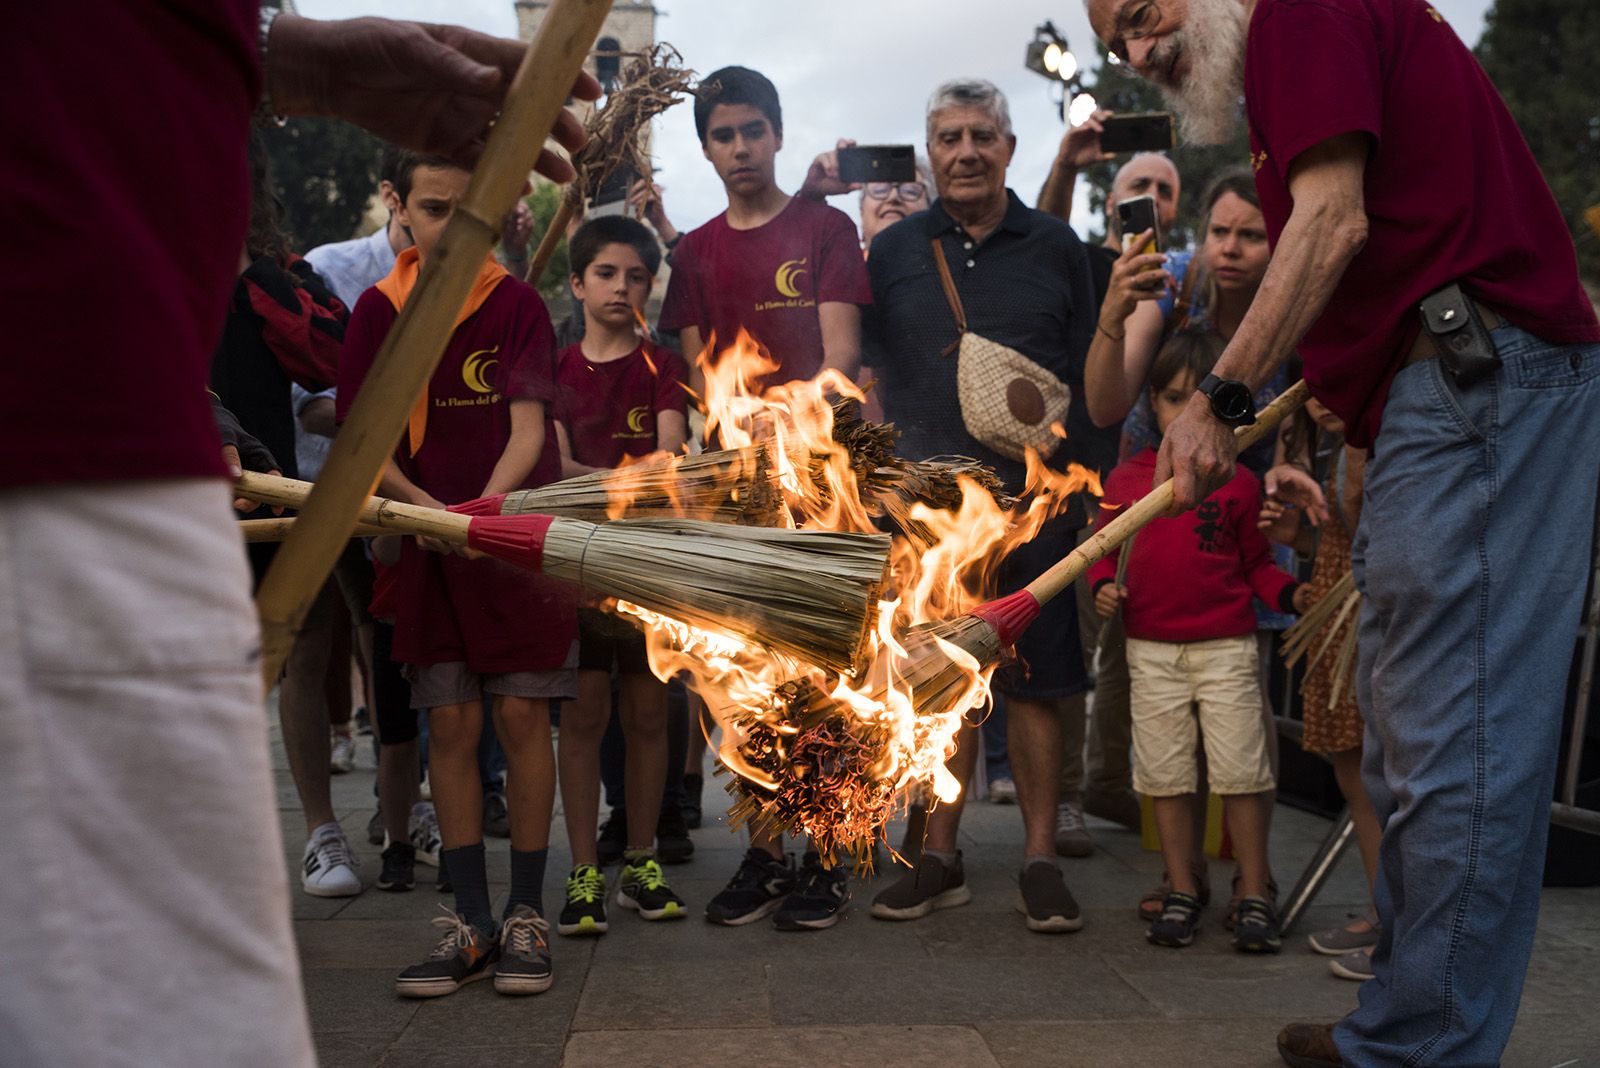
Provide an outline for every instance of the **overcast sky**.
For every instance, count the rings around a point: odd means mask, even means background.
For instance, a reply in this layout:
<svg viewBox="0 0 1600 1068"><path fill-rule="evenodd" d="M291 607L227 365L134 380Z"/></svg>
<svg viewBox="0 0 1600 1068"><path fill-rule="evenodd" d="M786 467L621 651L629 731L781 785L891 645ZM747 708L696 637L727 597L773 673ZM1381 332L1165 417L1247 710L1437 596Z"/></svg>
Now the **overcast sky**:
<svg viewBox="0 0 1600 1068"><path fill-rule="evenodd" d="M970 74L995 81L1009 97L1018 146L1008 182L1031 205L1063 130L1046 80L1023 67L1024 50L1037 24L1051 18L1075 50L1093 57L1093 42L1081 0L982 0L931 4L925 0L808 0L780 3L769 0L660 0L657 36L680 49L687 65L703 75L729 63L754 67L774 80L783 102L785 137L777 168L779 184L792 193L814 156L844 136L866 143L923 143L923 109L930 89L946 78ZM657 121L655 152L668 213L679 229L692 229L723 210L726 199L714 173L700 152L688 103L673 108ZM297 0L297 9L309 17L334 18L363 14L457 23L504 36L516 35L516 19L512 0ZM1490 0L1434 0L1434 4L1469 44L1477 41ZM855 215L854 198L835 198L833 203Z"/></svg>

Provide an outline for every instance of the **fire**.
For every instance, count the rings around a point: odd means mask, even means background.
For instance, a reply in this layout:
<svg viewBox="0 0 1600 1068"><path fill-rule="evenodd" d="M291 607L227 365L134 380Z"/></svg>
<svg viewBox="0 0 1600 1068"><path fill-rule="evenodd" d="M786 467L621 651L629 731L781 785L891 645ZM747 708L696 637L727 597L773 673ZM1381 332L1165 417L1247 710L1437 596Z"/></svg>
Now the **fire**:
<svg viewBox="0 0 1600 1068"><path fill-rule="evenodd" d="M913 699L914 659L907 651L922 626L961 616L994 594L997 566L1014 547L1028 541L1080 491L1101 492L1096 475L1076 465L1061 473L1028 456L1028 494L1007 508L974 478L958 475L959 505L945 510L915 503L909 509L918 537L895 537L891 589L884 593L866 656L851 675L838 675L723 633L703 631L626 603L617 606L643 624L652 671L663 680L685 671L724 732L718 756L747 786L734 815L762 819L807 832L826 855L842 849L862 856L909 788L926 784L941 801L955 800L961 787L945 768L965 711L988 703L991 671L961 649L932 637L959 672L952 699L921 710ZM875 531L884 510L878 503L898 472L863 459L836 439L833 396L862 399L856 385L830 369L811 380L762 386L778 366L753 338L743 334L717 357L704 354L706 436L724 448L745 448L763 441L776 467L783 498L776 521L800 529Z"/></svg>

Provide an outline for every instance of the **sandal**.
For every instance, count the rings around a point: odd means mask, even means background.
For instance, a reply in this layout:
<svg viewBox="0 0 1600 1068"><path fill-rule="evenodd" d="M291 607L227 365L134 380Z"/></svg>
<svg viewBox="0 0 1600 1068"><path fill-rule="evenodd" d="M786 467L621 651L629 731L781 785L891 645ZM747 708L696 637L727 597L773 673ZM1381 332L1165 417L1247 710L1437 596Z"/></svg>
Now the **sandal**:
<svg viewBox="0 0 1600 1068"><path fill-rule="evenodd" d="M1164 870L1161 884L1145 893L1139 900L1137 911L1140 921L1147 924L1153 924L1162 917L1167 897L1173 892L1168 874ZM1203 859L1192 864L1191 869L1198 891L1195 897L1201 907L1209 906L1211 894L1207 864Z"/></svg>

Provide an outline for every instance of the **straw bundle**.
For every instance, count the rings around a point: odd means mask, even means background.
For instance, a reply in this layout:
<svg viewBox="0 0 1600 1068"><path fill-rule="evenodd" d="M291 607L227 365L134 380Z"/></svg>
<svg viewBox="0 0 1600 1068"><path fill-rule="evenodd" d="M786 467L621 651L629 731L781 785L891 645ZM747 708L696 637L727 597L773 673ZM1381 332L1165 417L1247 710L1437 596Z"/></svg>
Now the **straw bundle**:
<svg viewBox="0 0 1600 1068"><path fill-rule="evenodd" d="M746 448L706 453L692 456L659 456L611 470L599 471L536 488L506 494L499 513L505 515L540 513L599 522L620 514L630 518L684 518L743 525L768 526L780 525L781 494L765 443Z"/></svg>
<svg viewBox="0 0 1600 1068"><path fill-rule="evenodd" d="M1329 591L1304 613L1296 623L1284 632L1282 654L1286 664L1292 666L1310 653L1307 669L1318 664L1331 653L1335 657L1331 680L1330 700L1337 705L1348 686L1354 688L1358 629L1356 625L1344 626L1358 616L1361 598L1352 573L1346 573Z"/></svg>
<svg viewBox="0 0 1600 1068"><path fill-rule="evenodd" d="M739 754L777 786L772 790L742 779L735 785L751 803L741 810L770 829L796 829L859 854L867 850L879 826L856 809L874 797L870 816L887 816L893 798L881 799L881 789L855 780L839 785L837 760L822 767L803 761L790 772L780 765L793 759L795 743L781 744L786 736L798 739L824 726L831 745L814 747L818 755L859 747L862 751L849 759L852 775L873 775L878 765L871 755L883 751L878 726L866 722L853 710L796 682L784 692L794 695L778 724L752 717L751 739ZM1023 589L980 606L965 615L907 635L903 642L908 658L895 668L909 684L915 716L922 720L952 710L953 702L972 692L967 673L955 664L938 638L967 652L982 670L990 669L1038 616L1043 605L1069 588L1088 568L1171 507L1173 489L1170 479L1135 503ZM1258 415L1257 422L1236 432L1241 450L1266 435L1308 397L1304 382L1292 387ZM887 696L887 680L873 697ZM832 791L835 801L819 796Z"/></svg>
<svg viewBox="0 0 1600 1068"><path fill-rule="evenodd" d="M919 503L940 511L957 511L961 507L963 494L960 480L965 477L991 496L1002 510L1011 508L1015 501L1005 493L1003 484L992 469L966 457L942 456L923 461L899 462L895 467L878 469L872 481L878 487L872 491L872 496L896 531L904 535L921 554L931 547L936 539L926 525L912 516L912 506Z"/></svg>
<svg viewBox="0 0 1600 1068"><path fill-rule="evenodd" d="M888 570L889 538L883 535L746 527L687 520L622 520L598 524L542 515L475 515L410 505L373 497L360 509L360 521L388 532L420 535L475 549L515 565L571 582L600 597L616 598L697 627L728 632L748 641L845 674L856 669ZM267 504L296 507L310 496L312 484L247 472L236 485L238 495Z"/></svg>

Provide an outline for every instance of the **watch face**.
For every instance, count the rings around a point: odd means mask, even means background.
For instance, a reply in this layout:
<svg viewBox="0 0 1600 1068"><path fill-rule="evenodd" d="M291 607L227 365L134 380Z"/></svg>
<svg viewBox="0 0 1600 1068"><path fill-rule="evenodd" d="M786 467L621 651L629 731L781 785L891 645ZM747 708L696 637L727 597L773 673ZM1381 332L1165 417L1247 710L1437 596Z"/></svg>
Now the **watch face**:
<svg viewBox="0 0 1600 1068"><path fill-rule="evenodd" d="M1220 415L1225 419L1232 420L1242 419L1251 414L1253 406L1251 394L1246 386L1239 382L1225 381L1218 385L1212 396L1217 403Z"/></svg>

